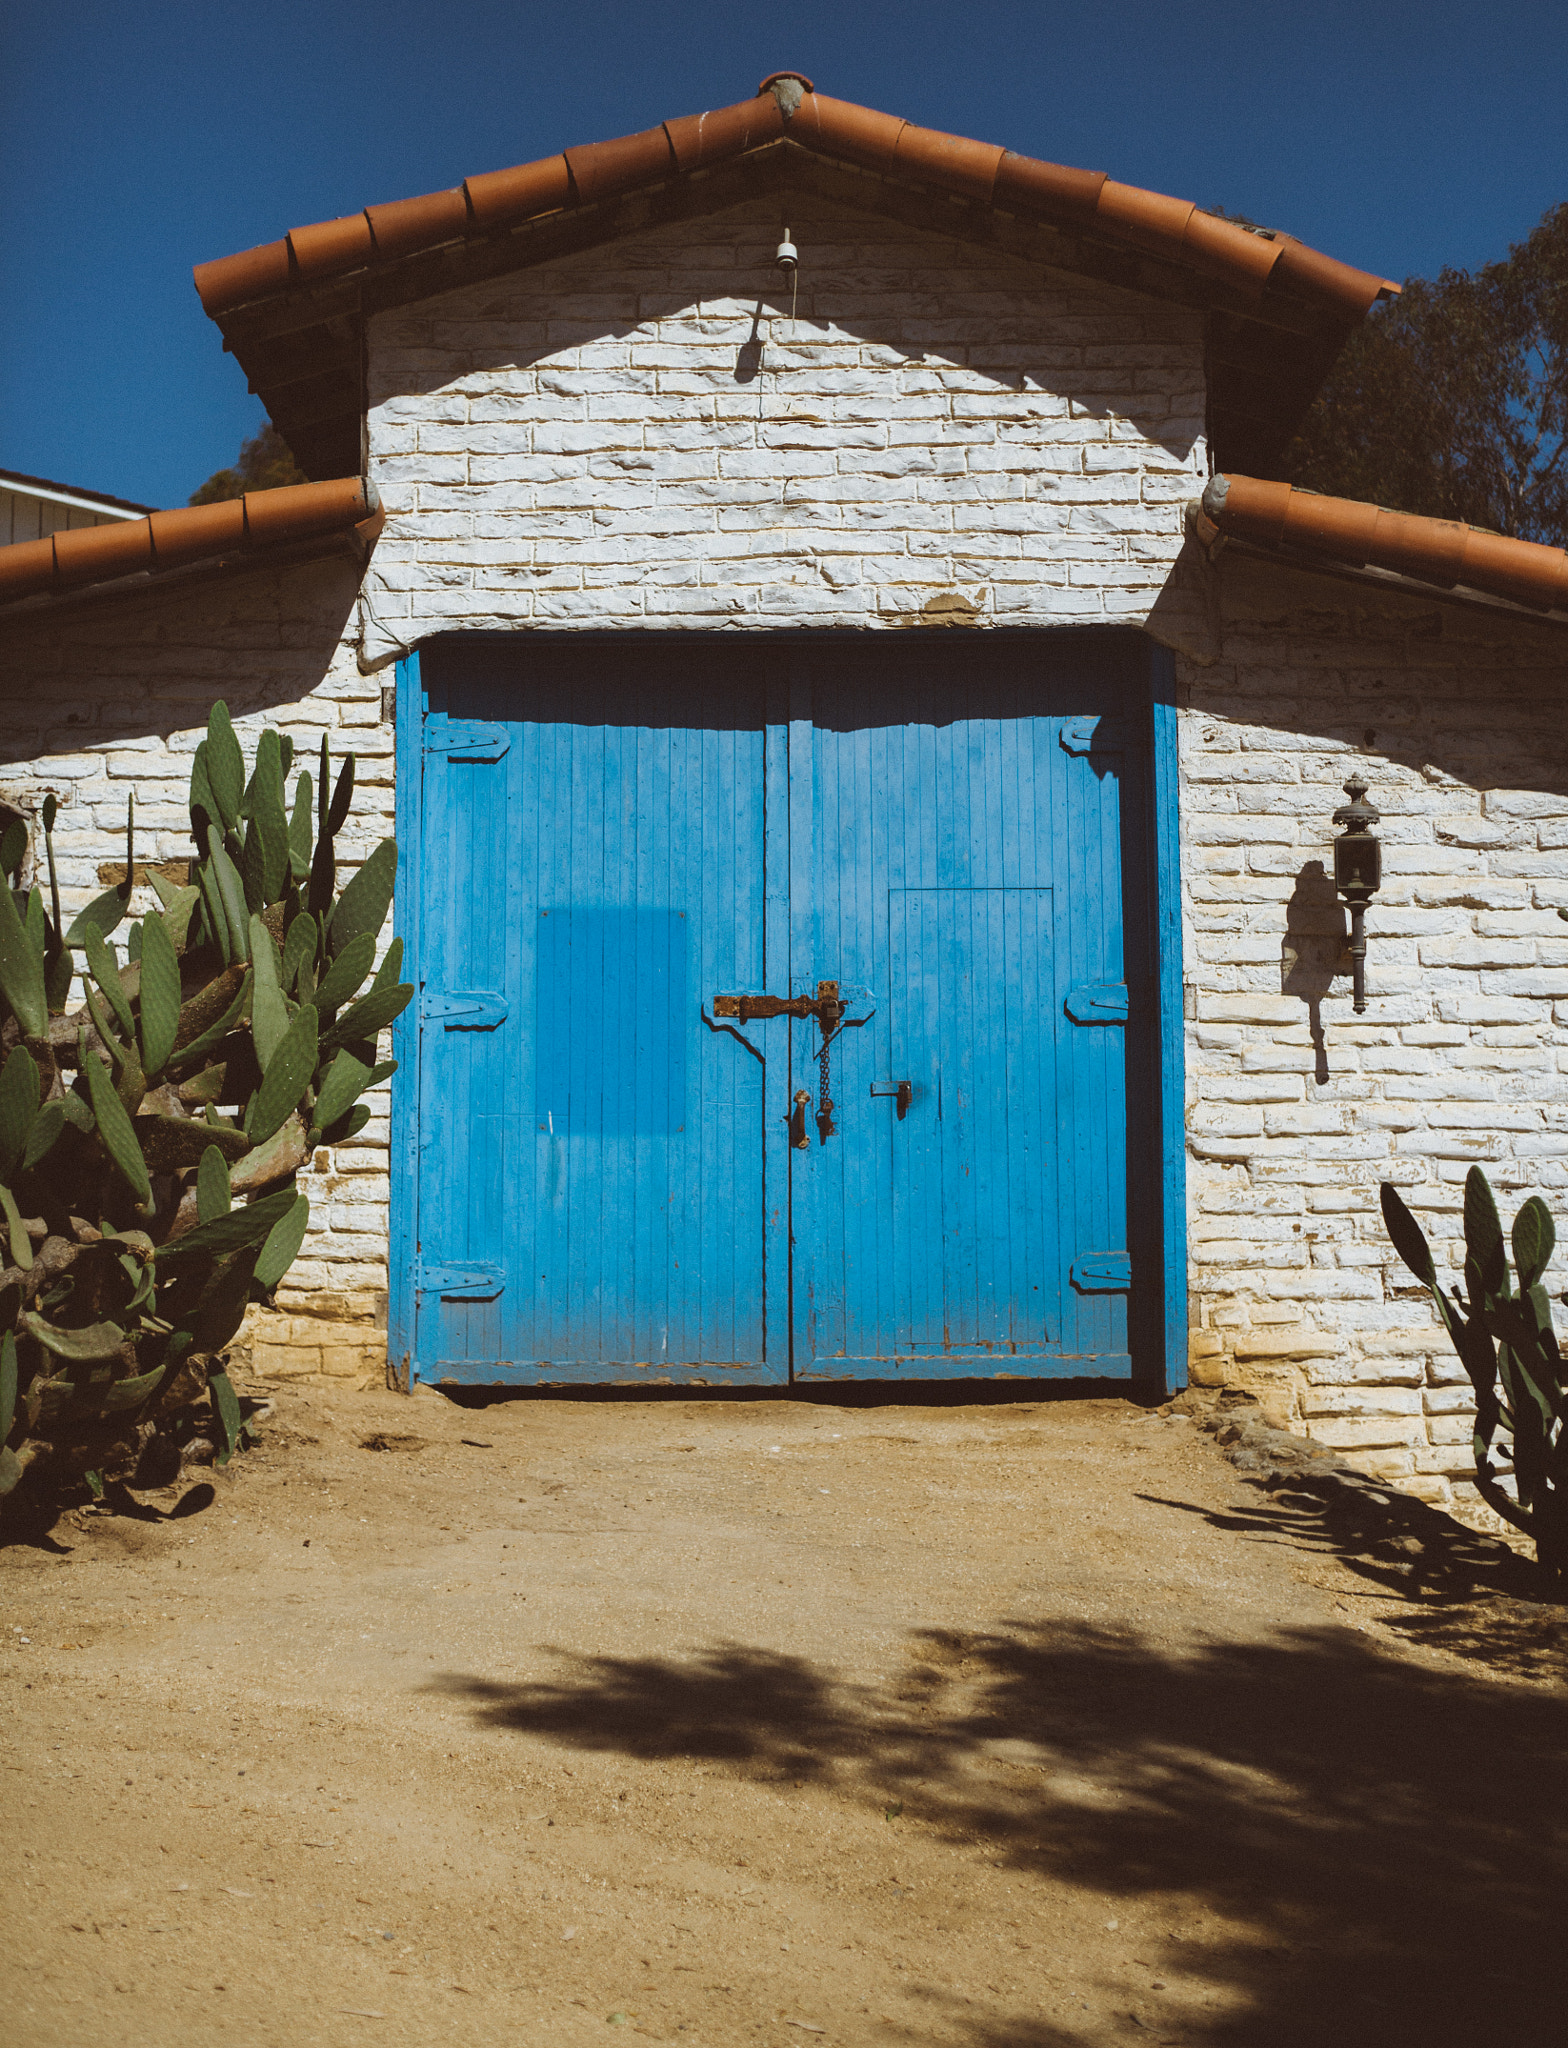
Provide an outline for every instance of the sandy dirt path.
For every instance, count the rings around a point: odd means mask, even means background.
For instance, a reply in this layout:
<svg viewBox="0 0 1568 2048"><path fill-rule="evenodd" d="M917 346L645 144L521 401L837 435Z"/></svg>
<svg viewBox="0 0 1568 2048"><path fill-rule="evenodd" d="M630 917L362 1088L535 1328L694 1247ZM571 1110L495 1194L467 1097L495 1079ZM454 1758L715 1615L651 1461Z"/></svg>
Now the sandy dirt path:
<svg viewBox="0 0 1568 2048"><path fill-rule="evenodd" d="M1232 1470L1190 1425L1112 1402L953 1407L525 1401L486 1406L294 1388L200 1513L169 1513L191 1483L143 1499L145 1514L77 1513L0 1550L7 1906L3 2037L9 2048L512 2043L938 2043L960 2048L1063 2048L1142 2040L1203 2044L1560 2043L1566 1694L1551 1660L1499 1656Z"/></svg>

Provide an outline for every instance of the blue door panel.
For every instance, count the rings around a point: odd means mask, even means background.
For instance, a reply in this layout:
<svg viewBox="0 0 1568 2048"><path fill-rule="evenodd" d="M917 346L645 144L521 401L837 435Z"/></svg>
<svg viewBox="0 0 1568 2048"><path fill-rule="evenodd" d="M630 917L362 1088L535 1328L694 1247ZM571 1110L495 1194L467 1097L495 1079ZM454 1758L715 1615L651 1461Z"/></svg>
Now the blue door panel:
<svg viewBox="0 0 1568 2048"><path fill-rule="evenodd" d="M898 640L814 648L797 655L791 735L792 835L809 835L809 854L792 846L792 991L834 978L870 1022L830 1048L835 1134L794 1158L794 1376L1130 1375L1129 1281L1117 1288L1073 1284L1075 1257L1129 1249L1127 1014L1100 1003L1087 1029L1068 1013L1074 987L1123 983L1129 944L1145 948L1143 754L1130 743L1146 683L1137 644L1080 636L961 645ZM794 1083L820 1098L819 1031L795 1026ZM810 773L795 774L795 749L810 741Z"/></svg>
<svg viewBox="0 0 1568 2048"><path fill-rule="evenodd" d="M701 638L439 641L423 651L414 1369L425 1380L768 1382L810 1377L1129 1376L1139 1284L1159 1282L1147 1244L1156 1200L1128 1171L1130 1133L1150 1092L1147 655L1132 635ZM847 1010L825 1064L815 1018L715 1018L715 995L814 996L821 981L838 982ZM805 1092L804 1147L791 1142L791 1116Z"/></svg>
<svg viewBox="0 0 1568 2048"><path fill-rule="evenodd" d="M415 1363L422 1378L491 1379L786 1378L788 1348L766 1346L764 1069L744 1048L701 1021L706 991L764 981L764 702L760 678L693 664L674 648L646 652L635 672L586 649L533 663L515 654L426 651L424 981L503 997L505 1019L486 1031L421 1025L419 1255ZM493 1264L505 1282L490 1300L441 1293L440 1276L462 1260ZM507 741L484 757L446 739L482 722Z"/></svg>
<svg viewBox="0 0 1568 2048"><path fill-rule="evenodd" d="M1051 898L1049 890L897 890L890 893L888 998L891 1067L913 1087L906 1117L889 1121L894 1237L900 1248L894 1304L896 1353L926 1356L1044 1354L1061 1334L1056 1299L1055 1205L1040 1201L1036 1185L1045 1162L1040 1125L1054 1098L1053 1034L1038 1028L1050 1001Z"/></svg>

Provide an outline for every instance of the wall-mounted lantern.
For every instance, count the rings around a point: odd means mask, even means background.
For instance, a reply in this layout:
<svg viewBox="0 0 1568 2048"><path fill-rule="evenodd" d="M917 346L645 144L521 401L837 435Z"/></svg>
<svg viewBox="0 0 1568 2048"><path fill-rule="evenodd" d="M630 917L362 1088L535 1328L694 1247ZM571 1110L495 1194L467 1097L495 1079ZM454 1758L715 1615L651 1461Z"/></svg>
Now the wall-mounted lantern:
<svg viewBox="0 0 1568 2048"><path fill-rule="evenodd" d="M1334 880L1340 896L1350 908L1352 925L1350 948L1353 972L1353 1009L1358 1015L1366 1010L1365 967L1366 946L1364 920L1367 903L1381 885L1381 844L1370 828L1381 821L1379 810L1364 801L1368 786L1360 776L1355 774L1342 786L1351 802L1333 812L1333 823L1346 827L1334 841Z"/></svg>

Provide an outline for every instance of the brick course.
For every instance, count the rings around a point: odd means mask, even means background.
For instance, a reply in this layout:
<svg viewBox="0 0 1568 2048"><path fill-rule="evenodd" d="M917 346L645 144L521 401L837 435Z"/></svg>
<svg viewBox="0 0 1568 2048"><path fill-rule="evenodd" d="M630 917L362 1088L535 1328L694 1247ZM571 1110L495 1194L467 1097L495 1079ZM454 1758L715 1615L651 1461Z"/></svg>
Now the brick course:
<svg viewBox="0 0 1568 2048"><path fill-rule="evenodd" d="M0 772L0 798L33 816L50 790L61 805L54 836L64 916L68 919L102 890L98 864L123 857L127 791L135 790L137 862L190 856L188 778L211 702L225 698L248 759L262 727L270 724L294 737L297 768L312 770L324 734L336 759L356 755L356 795L347 826L339 836L340 884L377 841L394 830L393 734L381 720L379 680L362 674L355 658L356 573L344 562L328 562L248 575L202 587L10 622L0 687L7 746ZM296 1360L325 1343L384 1354L387 1248L387 1088L366 1096L374 1115L355 1143L319 1153L299 1184L312 1201L312 1224L301 1255L278 1290L279 1315L253 1310L250 1328L263 1344L292 1344ZM157 906L150 887L133 891L132 917Z"/></svg>

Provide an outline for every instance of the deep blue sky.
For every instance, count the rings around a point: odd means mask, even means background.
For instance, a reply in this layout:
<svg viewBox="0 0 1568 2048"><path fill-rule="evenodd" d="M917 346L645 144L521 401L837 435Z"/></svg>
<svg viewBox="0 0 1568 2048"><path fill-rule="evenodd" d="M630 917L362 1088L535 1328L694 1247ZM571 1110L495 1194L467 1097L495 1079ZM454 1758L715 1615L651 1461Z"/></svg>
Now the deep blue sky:
<svg viewBox="0 0 1568 2048"><path fill-rule="evenodd" d="M1352 262L1398 277L1495 258L1568 193L1568 6L1519 0L1492 11L1455 0L1101 0L780 0L764 8L681 0L562 5L560 0L413 0L75 1L10 0L0 18L0 464L155 504L181 503L263 417L193 293L189 267L315 221L746 96L767 71L796 65L833 95L1259 218Z"/></svg>

